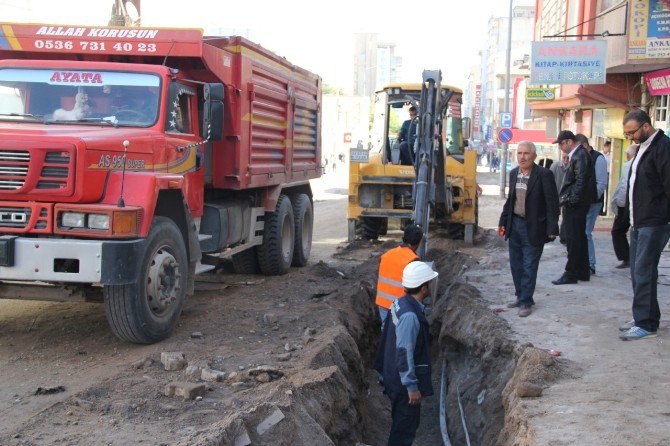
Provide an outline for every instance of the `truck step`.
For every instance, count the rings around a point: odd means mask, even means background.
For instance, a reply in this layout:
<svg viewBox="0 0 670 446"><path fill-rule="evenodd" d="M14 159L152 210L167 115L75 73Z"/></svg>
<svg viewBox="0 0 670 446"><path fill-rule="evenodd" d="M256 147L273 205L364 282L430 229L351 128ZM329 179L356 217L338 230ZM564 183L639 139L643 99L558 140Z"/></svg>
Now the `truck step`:
<svg viewBox="0 0 670 446"><path fill-rule="evenodd" d="M201 274L211 270L215 269L215 265L209 265L198 262L195 269L195 274Z"/></svg>

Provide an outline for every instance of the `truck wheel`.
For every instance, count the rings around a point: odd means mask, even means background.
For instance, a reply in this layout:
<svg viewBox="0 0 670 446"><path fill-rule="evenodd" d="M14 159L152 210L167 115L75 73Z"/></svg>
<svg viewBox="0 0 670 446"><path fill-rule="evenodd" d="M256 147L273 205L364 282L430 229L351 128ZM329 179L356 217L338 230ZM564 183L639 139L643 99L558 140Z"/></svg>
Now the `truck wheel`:
<svg viewBox="0 0 670 446"><path fill-rule="evenodd" d="M266 275L282 275L288 273L293 257L294 248L295 242L294 237L295 233L293 209L289 197L285 195L280 195L277 204L275 212L265 214L265 219L263 243L258 248L258 259L261 272Z"/></svg>
<svg viewBox="0 0 670 446"><path fill-rule="evenodd" d="M292 265L299 267L306 266L310 255L312 242L313 226L313 209L311 201L308 195L304 194L291 195L291 202L293 207L295 230L295 241Z"/></svg>
<svg viewBox="0 0 670 446"><path fill-rule="evenodd" d="M252 247L233 255L231 259L233 267L235 273L240 274L257 274L259 270L256 247Z"/></svg>
<svg viewBox="0 0 670 446"><path fill-rule="evenodd" d="M146 240L146 249L140 265L139 277L136 283L125 285L108 285L103 288L106 313L110 326L115 335L128 342L148 344L167 338L175 326L185 300L188 272L188 259L182 235L175 223L164 217L155 217Z"/></svg>
<svg viewBox="0 0 670 446"><path fill-rule="evenodd" d="M372 217L362 217L356 221L356 237L360 239L375 240L379 237L382 226L382 218Z"/></svg>

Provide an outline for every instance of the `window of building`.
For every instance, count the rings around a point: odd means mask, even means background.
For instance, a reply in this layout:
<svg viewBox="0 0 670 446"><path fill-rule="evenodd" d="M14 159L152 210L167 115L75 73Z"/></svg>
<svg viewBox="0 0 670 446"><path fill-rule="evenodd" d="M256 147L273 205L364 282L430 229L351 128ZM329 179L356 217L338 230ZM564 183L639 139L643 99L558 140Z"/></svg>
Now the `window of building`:
<svg viewBox="0 0 670 446"><path fill-rule="evenodd" d="M654 104L654 111L653 115L655 123L667 123L668 117L668 105L670 101L670 95L663 95L661 96L656 96Z"/></svg>

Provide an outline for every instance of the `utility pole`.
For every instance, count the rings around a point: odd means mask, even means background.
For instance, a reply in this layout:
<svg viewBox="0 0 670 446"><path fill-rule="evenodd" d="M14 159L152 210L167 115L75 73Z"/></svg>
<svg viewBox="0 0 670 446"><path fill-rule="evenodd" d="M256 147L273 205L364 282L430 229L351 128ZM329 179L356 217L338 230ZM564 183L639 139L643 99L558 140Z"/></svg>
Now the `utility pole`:
<svg viewBox="0 0 670 446"><path fill-rule="evenodd" d="M506 70L505 89L504 112L509 113L509 101L510 79L511 52L512 34L512 28L513 0L509 0L508 29L506 56ZM500 197L505 199L505 191L507 176L508 143L504 143L501 157L500 180Z"/></svg>

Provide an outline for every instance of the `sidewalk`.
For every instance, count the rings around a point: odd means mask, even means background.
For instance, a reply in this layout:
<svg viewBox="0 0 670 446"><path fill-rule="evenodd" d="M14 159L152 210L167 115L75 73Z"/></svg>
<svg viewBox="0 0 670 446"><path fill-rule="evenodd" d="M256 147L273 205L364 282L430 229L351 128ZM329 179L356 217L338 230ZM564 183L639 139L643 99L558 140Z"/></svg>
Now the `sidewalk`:
<svg viewBox="0 0 670 446"><path fill-rule="evenodd" d="M550 282L562 274L566 258L565 247L557 242L546 244L539 269L533 314L526 318L519 318L515 309L499 313L508 321L519 342L530 342L539 348L561 351L560 361L569 374L544 391L542 397L525 399L529 427L536 433L535 445L629 445L633 444L670 445L670 298L670 252L665 251L659 270L660 277L658 291L662 317L658 338L635 341L619 341L618 325L632 318L631 310L632 294L629 270L618 270L613 267L619 263L613 252L610 234L606 231L612 220L599 217L597 227L604 230L594 232L597 257L597 273L590 281L572 285L555 286ZM505 246L490 253L480 264L482 278L475 284L494 309L501 307L515 296Z"/></svg>

